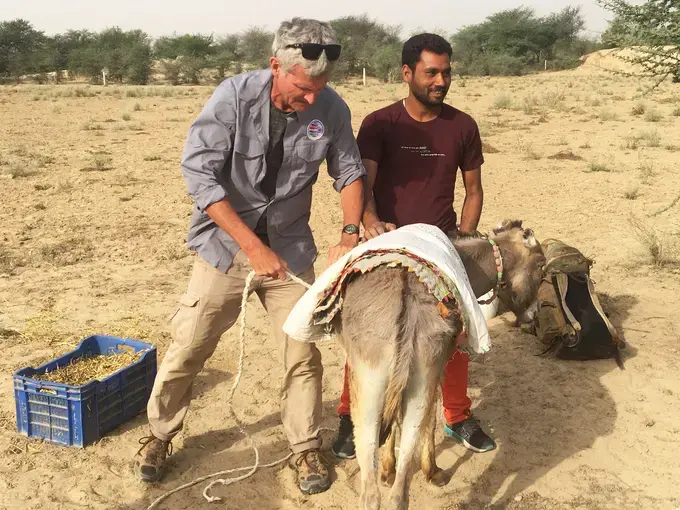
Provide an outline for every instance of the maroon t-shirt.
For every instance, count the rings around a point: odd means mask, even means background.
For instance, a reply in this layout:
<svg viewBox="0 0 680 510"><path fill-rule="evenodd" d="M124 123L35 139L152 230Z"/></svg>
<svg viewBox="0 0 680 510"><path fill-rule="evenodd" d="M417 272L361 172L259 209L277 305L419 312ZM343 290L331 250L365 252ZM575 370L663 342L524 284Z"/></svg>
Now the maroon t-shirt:
<svg viewBox="0 0 680 510"><path fill-rule="evenodd" d="M478 126L471 116L445 103L438 118L427 122L418 122L409 115L401 101L374 112L365 118L358 133L357 140L362 158L378 162L377 176L373 190L380 221L395 223L398 227L415 223L424 223L434 225L446 232L456 229L457 216L453 208L454 192L457 170L466 171L479 168L484 162Z"/></svg>

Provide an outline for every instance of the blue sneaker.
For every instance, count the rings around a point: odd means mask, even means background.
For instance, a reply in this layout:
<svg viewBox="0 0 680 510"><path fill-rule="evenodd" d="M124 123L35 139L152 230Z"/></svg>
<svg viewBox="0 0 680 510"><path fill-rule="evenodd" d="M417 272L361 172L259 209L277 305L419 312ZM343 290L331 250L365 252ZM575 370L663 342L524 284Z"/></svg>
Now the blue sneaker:
<svg viewBox="0 0 680 510"><path fill-rule="evenodd" d="M353 429L353 424L349 415L341 415L340 419L338 435L331 448L333 452L337 457L345 459L354 459L356 455L355 449Z"/></svg>
<svg viewBox="0 0 680 510"><path fill-rule="evenodd" d="M464 420L454 424L446 424L444 427L445 434L455 440L461 443L471 451L479 453L490 451L496 448L496 444L493 439L484 432L478 420L474 416L470 416Z"/></svg>

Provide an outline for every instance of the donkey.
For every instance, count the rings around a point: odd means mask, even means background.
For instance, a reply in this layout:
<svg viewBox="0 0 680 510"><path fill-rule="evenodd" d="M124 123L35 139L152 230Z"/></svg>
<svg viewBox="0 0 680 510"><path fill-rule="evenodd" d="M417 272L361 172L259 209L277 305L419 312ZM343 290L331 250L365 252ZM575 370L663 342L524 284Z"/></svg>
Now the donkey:
<svg viewBox="0 0 680 510"><path fill-rule="evenodd" d="M392 510L408 509L410 482L419 450L422 446L421 466L426 478L436 484L441 484L443 476L435 462L434 433L436 422L435 404L444 367L452 353L463 324L457 309L442 313L437 301L413 273L404 268L381 265L370 271L352 277L346 287L343 308L339 315L339 336L348 359L351 406L357 456L361 474L360 510L378 510L380 506L377 460L378 447L389 437L382 467L381 481L392 486L388 508ZM475 295L479 297L495 288L500 299L515 315L519 323L529 320L536 307L537 292L542 276L545 259L539 244L531 230L522 228L522 221L504 221L490 237L497 248L486 238L466 238L451 239L464 264ZM401 429L399 461L395 461L394 448L397 426ZM499 266L496 258L499 252L503 263ZM502 266L502 278L497 277Z"/></svg>

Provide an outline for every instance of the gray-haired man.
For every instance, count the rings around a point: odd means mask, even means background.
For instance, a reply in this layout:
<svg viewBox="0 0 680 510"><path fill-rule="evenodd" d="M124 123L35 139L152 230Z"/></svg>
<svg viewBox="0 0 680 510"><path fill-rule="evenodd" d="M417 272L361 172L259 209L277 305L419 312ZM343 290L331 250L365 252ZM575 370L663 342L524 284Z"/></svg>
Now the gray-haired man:
<svg viewBox="0 0 680 510"><path fill-rule="evenodd" d="M342 99L325 84L341 49L329 24L297 17L281 25L275 37L269 69L237 75L222 82L189 130L182 161L182 171L195 205L188 237L189 248L198 253L187 290L172 321L172 341L158 371L147 410L151 435L141 439L142 447L135 457L134 468L139 478L148 482L160 479L172 439L180 430L189 407L192 382L214 351L221 335L233 325L239 314L245 279L252 268L257 274L251 285L266 309L283 356L284 374L281 398L281 417L297 467L300 490L306 494L321 492L331 486L327 470L319 453L322 386L321 356L315 345L293 341L282 332L282 323L306 289L285 276L288 270L310 284L314 281L313 263L317 254L309 223L313 187L322 161L326 158L335 189L340 192L344 224L339 243L328 252L331 264L358 244L358 226L363 210L364 169L351 127L349 109Z"/></svg>

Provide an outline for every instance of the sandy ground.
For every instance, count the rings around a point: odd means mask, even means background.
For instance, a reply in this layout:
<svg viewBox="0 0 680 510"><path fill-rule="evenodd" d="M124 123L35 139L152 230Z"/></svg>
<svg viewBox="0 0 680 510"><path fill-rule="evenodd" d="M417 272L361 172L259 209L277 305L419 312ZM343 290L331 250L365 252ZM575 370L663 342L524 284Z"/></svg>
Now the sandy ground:
<svg viewBox="0 0 680 510"><path fill-rule="evenodd" d="M680 144L680 88L666 85L649 97L637 98L644 83L583 70L513 79L469 79L453 84L448 101L476 117L487 149L484 170L485 206L480 229L487 230L504 218L522 218L540 238L559 237L596 258L593 275L611 317L630 345L622 372L613 361L565 362L535 355L542 350L535 339L511 327L511 313L490 321L494 349L471 363L470 389L474 410L499 443L496 451L475 455L438 434L438 462L452 477L445 488L432 488L417 474L412 485L412 508L449 509L503 508L518 509L677 509L680 505L680 392L677 312L680 308L680 273L676 248L680 240L680 178L677 167ZM84 450L64 448L17 435L11 374L14 369L36 365L70 349L87 333L118 334L157 343L160 360L169 342L169 320L186 285L192 260L184 245L191 206L178 165L187 128L213 88L62 86L0 87L0 380L0 509L144 509L162 493L208 473L251 464L253 456L234 424L225 419L224 405L236 366L237 329L227 333L195 385L195 397L184 431L177 438L170 472L162 484L144 485L133 478L131 460L146 429L144 413ZM201 498L203 483L168 499L159 508L170 510L210 508L327 509L356 508L359 476L356 461L339 462L328 450L334 432L324 432L324 449L332 464L333 488L324 494L303 498L295 487L293 471L285 466L261 470L245 482L213 490L225 501L210 505ZM279 363L262 307L253 296L248 313L248 355L235 406L260 448L263 463L288 453L278 414ZM326 251L338 239L339 201L323 168L315 190L312 225L321 254L316 265L317 274L324 270ZM403 85L361 85L354 81L337 87L352 109L355 128L369 112L404 96ZM324 425L334 430L344 357L338 345L324 344ZM657 236L645 238L631 228L631 217ZM464 191L459 183L455 206L460 211ZM667 250L660 254L649 248L659 244Z"/></svg>

